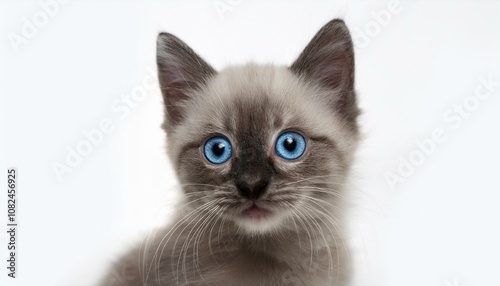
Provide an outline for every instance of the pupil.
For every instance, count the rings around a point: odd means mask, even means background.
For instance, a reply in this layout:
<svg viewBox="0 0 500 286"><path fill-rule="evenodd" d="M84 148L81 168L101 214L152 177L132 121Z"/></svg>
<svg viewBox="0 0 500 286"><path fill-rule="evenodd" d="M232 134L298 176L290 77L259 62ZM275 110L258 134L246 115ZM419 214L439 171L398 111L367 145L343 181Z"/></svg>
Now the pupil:
<svg viewBox="0 0 500 286"><path fill-rule="evenodd" d="M285 149L291 152L295 150L297 144L295 140L291 137L289 137L285 139L284 144Z"/></svg>
<svg viewBox="0 0 500 286"><path fill-rule="evenodd" d="M217 143L213 145L212 149L213 153L217 156L221 156L224 153L225 145L224 143Z"/></svg>

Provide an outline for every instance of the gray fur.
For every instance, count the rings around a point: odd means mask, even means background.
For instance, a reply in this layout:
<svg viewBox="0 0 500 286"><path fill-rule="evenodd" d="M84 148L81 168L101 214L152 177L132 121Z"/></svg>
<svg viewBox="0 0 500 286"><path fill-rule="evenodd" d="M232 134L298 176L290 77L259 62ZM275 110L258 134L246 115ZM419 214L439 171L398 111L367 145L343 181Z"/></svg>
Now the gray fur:
<svg viewBox="0 0 500 286"><path fill-rule="evenodd" d="M345 239L346 183L358 140L357 109L354 88L354 59L352 43L347 27L341 20L333 20L322 28L291 67L251 64L226 68L218 73L175 36L163 33L158 36L158 59L159 75L166 108L164 128L167 132L169 156L185 194L184 202L178 210L174 224L161 229L143 244L123 257L100 285L240 285L312 285L317 286L328 285L345 286L349 284L350 270L349 248ZM242 211L253 203L240 195L238 181L251 185L262 181L266 181L266 192L256 202L272 210L273 215L261 223L255 223L240 217ZM274 155L274 142L281 133L290 130L299 132L307 139L306 152L298 160L286 161ZM210 164L204 157L202 149L204 142L215 134L223 135L231 141L234 151L233 159L221 165ZM136 273L135 278L123 279L125 270Z"/></svg>

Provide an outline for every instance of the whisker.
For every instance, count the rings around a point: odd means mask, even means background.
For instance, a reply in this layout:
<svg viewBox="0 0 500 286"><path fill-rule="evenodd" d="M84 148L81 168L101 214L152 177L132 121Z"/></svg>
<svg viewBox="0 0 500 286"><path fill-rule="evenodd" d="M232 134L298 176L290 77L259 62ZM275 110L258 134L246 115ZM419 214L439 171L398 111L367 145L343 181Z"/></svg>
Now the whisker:
<svg viewBox="0 0 500 286"><path fill-rule="evenodd" d="M325 178L329 177L333 178L337 177L342 178L344 177L338 174L331 174L327 175L315 176L299 180L291 182L290 182L283 184L283 186L287 186L303 182L312 180L321 178Z"/></svg>

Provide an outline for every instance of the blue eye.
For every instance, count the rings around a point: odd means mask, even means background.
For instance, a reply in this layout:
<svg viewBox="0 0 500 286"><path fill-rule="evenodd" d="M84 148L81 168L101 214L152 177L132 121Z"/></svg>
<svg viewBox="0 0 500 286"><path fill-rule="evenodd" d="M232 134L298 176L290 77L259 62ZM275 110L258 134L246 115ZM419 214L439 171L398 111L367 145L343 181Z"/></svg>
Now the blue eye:
<svg viewBox="0 0 500 286"><path fill-rule="evenodd" d="M284 159L289 160L293 160L298 158L304 153L306 146L306 142L303 136L295 132L286 132L279 136L276 142L275 150L277 155Z"/></svg>
<svg viewBox="0 0 500 286"><path fill-rule="evenodd" d="M206 159L210 162L214 164L220 164L224 163L230 159L232 155L232 149L231 144L228 139L220 136L216 136L211 138L207 140L204 146L204 152Z"/></svg>

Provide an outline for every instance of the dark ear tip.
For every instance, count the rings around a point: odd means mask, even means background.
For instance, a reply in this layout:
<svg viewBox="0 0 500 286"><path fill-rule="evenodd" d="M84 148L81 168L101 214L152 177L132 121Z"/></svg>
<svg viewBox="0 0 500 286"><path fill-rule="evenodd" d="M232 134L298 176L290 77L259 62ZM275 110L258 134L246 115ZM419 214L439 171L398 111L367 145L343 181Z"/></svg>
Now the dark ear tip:
<svg viewBox="0 0 500 286"><path fill-rule="evenodd" d="M174 35L167 32L160 32L158 35L158 39L161 39L159 38L163 39L172 37L176 37Z"/></svg>
<svg viewBox="0 0 500 286"><path fill-rule="evenodd" d="M157 44L160 45L168 45L169 43L173 43L181 41L175 35L165 32L160 32L157 37Z"/></svg>
<svg viewBox="0 0 500 286"><path fill-rule="evenodd" d="M339 18L335 18L337 19L333 19L328 22L327 25L335 25L339 24L342 25L346 25L344 20Z"/></svg>
<svg viewBox="0 0 500 286"><path fill-rule="evenodd" d="M349 31L348 30L348 28L344 20L342 19L337 19L339 18L331 20L329 22L324 25L324 28L335 30Z"/></svg>

